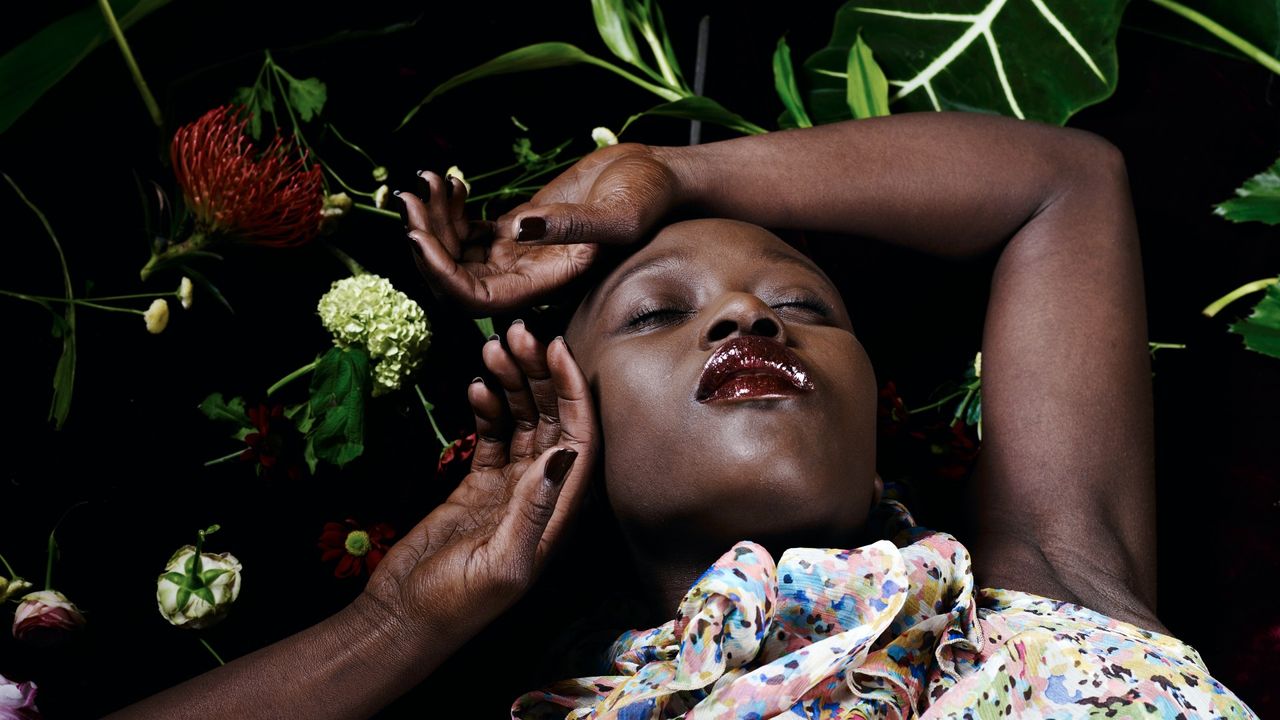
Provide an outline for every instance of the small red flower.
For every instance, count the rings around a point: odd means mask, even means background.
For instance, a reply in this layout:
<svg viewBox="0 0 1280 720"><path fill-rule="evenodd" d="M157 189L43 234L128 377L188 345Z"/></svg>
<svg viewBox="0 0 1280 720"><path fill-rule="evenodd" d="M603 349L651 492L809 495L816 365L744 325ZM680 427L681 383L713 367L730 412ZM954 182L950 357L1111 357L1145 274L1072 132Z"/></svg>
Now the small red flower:
<svg viewBox="0 0 1280 720"><path fill-rule="evenodd" d="M344 578L361 575L367 569L371 574L388 550L391 539L395 537L395 530L387 523L378 523L366 529L361 527L355 520L348 518L343 523L327 522L317 544L322 551L321 561L326 562L341 558L334 570L335 577Z"/></svg>
<svg viewBox="0 0 1280 720"><path fill-rule="evenodd" d="M296 450L289 441L287 433L290 428L289 424L283 413L283 405L277 404L269 407L265 404L261 404L256 408L249 408L246 412L256 431L245 436L244 440L248 446L240 455L240 459L247 462L256 462L259 466L259 473L268 476L284 476L296 481L302 477L302 467L297 456Z"/></svg>
<svg viewBox="0 0 1280 720"><path fill-rule="evenodd" d="M225 106L210 111L194 122L182 127L175 133L170 150L176 179L196 220L198 233L233 237L258 244L280 247L297 246L311 241L319 232L324 192L319 165L311 165L278 135L272 144L259 156L243 130L249 119L237 108Z"/></svg>
<svg viewBox="0 0 1280 720"><path fill-rule="evenodd" d="M456 440L443 450L438 460L437 475L444 473L450 466L463 463L472 457L476 448L476 434L474 432L464 437Z"/></svg>

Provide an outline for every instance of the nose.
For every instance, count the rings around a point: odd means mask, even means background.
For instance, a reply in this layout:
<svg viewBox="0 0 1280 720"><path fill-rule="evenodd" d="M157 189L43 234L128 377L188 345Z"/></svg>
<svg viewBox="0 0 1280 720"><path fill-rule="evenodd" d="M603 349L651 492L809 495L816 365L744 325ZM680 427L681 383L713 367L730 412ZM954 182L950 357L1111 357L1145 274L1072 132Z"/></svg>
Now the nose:
<svg viewBox="0 0 1280 720"><path fill-rule="evenodd" d="M766 337L786 345L787 341L785 325L770 306L753 294L742 292L733 292L725 295L711 313L707 314L701 335L702 349L708 349L729 338L747 335Z"/></svg>

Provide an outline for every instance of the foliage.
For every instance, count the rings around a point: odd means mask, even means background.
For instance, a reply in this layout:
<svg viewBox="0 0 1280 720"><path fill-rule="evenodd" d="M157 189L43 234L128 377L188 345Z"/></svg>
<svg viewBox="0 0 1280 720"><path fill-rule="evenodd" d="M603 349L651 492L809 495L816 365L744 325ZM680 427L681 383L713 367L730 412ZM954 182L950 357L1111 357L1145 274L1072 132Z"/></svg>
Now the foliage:
<svg viewBox="0 0 1280 720"><path fill-rule="evenodd" d="M1230 326L1230 332L1241 335L1247 348L1254 351L1280 359L1280 284L1273 283L1267 288L1264 298L1254 307L1251 316Z"/></svg>
<svg viewBox="0 0 1280 720"><path fill-rule="evenodd" d="M1243 222L1256 221L1272 225L1280 224L1280 158L1268 168L1248 180L1234 192L1238 196L1218 204L1215 209L1215 214L1234 222Z"/></svg>

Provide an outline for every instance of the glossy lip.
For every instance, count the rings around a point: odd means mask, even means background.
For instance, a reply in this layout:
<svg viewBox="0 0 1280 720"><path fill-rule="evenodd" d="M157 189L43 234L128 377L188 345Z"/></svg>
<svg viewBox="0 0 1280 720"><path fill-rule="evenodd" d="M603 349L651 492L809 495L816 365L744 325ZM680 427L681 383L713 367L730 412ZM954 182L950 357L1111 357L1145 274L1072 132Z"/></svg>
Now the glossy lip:
<svg viewBox="0 0 1280 720"><path fill-rule="evenodd" d="M743 400L785 396L815 389L807 368L795 353L777 341L759 336L740 336L727 341L718 347L707 361L697 387L695 398L700 403L737 399ZM747 381L754 376L762 376L758 382Z"/></svg>

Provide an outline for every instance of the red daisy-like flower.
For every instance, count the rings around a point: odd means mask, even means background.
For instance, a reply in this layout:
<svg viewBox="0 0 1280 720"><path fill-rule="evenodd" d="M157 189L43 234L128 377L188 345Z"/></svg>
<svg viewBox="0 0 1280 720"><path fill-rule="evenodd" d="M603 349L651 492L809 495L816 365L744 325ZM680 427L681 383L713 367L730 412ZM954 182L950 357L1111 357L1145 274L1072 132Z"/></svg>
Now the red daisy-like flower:
<svg viewBox="0 0 1280 720"><path fill-rule="evenodd" d="M395 530L387 523L378 523L363 529L355 520L348 518L343 523L327 522L317 545L322 551L321 562L328 562L339 559L334 571L335 577L344 578L361 575L366 569L371 574L388 550L391 539L395 537Z"/></svg>
<svg viewBox="0 0 1280 720"><path fill-rule="evenodd" d="M230 237L258 244L280 247L291 247L307 243L318 235L324 194L320 166L311 164L279 135L265 151L258 155L244 130L249 118L238 108L225 106L210 111L194 122L182 127L175 133L170 150L175 175L197 224L197 233Z"/></svg>
<svg viewBox="0 0 1280 720"><path fill-rule="evenodd" d="M468 435L454 441L442 451L438 461L437 475L443 474L450 467L464 463L474 454L476 447L476 432Z"/></svg>
<svg viewBox="0 0 1280 720"><path fill-rule="evenodd" d="M276 404L269 407L264 403L255 408L248 408L246 413L257 431L245 435L244 440L248 446L240 455L241 461L258 463L260 474L270 476L284 476L296 481L302 477L302 469L297 450L289 440L288 433L290 428L282 405Z"/></svg>

